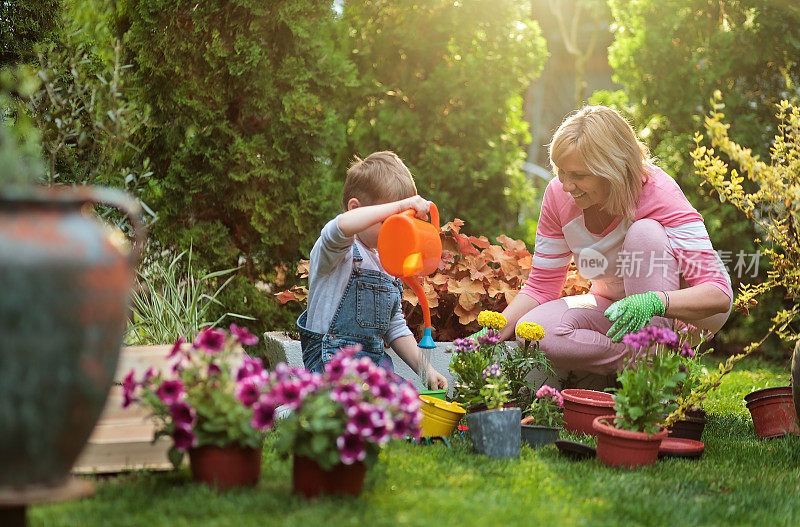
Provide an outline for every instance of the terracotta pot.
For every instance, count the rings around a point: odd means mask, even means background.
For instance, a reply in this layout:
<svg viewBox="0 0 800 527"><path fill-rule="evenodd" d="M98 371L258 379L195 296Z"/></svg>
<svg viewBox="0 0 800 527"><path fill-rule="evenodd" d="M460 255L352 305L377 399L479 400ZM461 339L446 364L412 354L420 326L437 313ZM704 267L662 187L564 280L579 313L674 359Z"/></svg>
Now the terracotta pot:
<svg viewBox="0 0 800 527"><path fill-rule="evenodd" d="M328 495L341 494L357 496L361 493L366 475L366 467L363 462L357 462L351 465L339 464L328 470L322 469L315 460L302 456L294 455L293 460L293 489L295 493L311 498L320 495Z"/></svg>
<svg viewBox="0 0 800 527"><path fill-rule="evenodd" d="M63 484L86 442L103 408L113 380L128 313L129 294L140 249L145 239L137 202L121 191L87 187L58 190L26 189L13 196L0 193L0 380L0 488ZM134 226L136 240L134 252L120 246L115 234L93 215L91 204L110 204L126 213Z"/></svg>
<svg viewBox="0 0 800 527"><path fill-rule="evenodd" d="M744 399L746 403L766 396L775 395L792 395L792 386L779 386L777 387L773 387L757 390L745 395Z"/></svg>
<svg viewBox="0 0 800 527"><path fill-rule="evenodd" d="M597 437L597 456L600 461L609 466L616 467L625 467L629 468L653 464L657 459L661 442L667 435L667 430L663 429L652 436L642 432L637 432L619 429L612 426L612 416L595 417L593 424Z"/></svg>
<svg viewBox="0 0 800 527"><path fill-rule="evenodd" d="M262 450L236 445L230 445L225 447L207 446L196 447L189 450L190 467L194 481L207 484L222 489L244 486L255 486L260 479Z"/></svg>
<svg viewBox="0 0 800 527"><path fill-rule="evenodd" d="M566 389L561 391L564 401L564 426L565 430L584 433L590 435L596 435L592 423L596 417L614 415L614 408L613 396L609 393L591 390L577 389Z"/></svg>
<svg viewBox="0 0 800 527"><path fill-rule="evenodd" d="M683 419L676 422L667 429L669 437L700 441L702 434L707 423L706 412L700 408L687 410Z"/></svg>
<svg viewBox="0 0 800 527"><path fill-rule="evenodd" d="M787 394L769 395L755 399L751 399L746 405L751 414L756 434L763 438L772 438L792 434L798 434L797 418L791 393Z"/></svg>

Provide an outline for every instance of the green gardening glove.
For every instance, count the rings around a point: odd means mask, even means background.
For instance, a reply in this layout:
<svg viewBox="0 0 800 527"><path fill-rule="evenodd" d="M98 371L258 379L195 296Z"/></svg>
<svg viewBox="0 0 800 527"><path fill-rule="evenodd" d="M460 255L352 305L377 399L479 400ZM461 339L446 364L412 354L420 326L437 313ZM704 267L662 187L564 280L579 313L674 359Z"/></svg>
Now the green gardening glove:
<svg viewBox="0 0 800 527"><path fill-rule="evenodd" d="M611 304L604 314L613 323L606 335L611 338L613 342L620 342L624 335L637 331L646 325L653 316L663 316L665 312L665 305L655 292L649 291L641 294L633 294Z"/></svg>

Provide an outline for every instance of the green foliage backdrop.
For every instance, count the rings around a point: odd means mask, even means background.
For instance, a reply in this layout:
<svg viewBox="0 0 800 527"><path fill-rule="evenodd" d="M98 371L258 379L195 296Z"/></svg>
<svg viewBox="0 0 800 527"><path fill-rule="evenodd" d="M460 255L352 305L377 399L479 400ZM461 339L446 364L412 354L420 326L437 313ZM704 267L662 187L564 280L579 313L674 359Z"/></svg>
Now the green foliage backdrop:
<svg viewBox="0 0 800 527"><path fill-rule="evenodd" d="M520 167L525 157L524 146L530 139L524 120L522 93L540 70L546 57L545 43L536 22L529 19L529 7L516 0L470 0L459 2L440 0L370 0L345 3L342 19L343 41L362 81L348 101L348 148L340 161L342 174L353 153L363 156L380 149L393 149L403 158L415 176L420 193L438 203L444 222L459 216L471 233L493 238L499 234L517 235L519 207L531 194Z"/></svg>
<svg viewBox="0 0 800 527"><path fill-rule="evenodd" d="M289 324L289 314L279 309L268 289L280 264L297 258L302 248L308 250L324 219L335 213L339 190L333 182L333 158L343 146L344 127L334 105L341 87L347 83L352 68L333 48L333 14L330 3L312 0L288 1L214 0L200 3L186 0L128 0L122 3L117 27L122 32L142 100L151 106L150 129L144 145L159 183L144 197L160 216L153 229L154 249L185 250L192 246L198 267L211 270L241 266L238 275L219 299L229 310L256 317L263 324Z"/></svg>
<svg viewBox="0 0 800 527"><path fill-rule="evenodd" d="M34 48L37 43L49 40L58 34L61 27L61 0L41 0L9 1L0 1L0 66L31 60L35 56Z"/></svg>
<svg viewBox="0 0 800 527"><path fill-rule="evenodd" d="M797 58L800 54L800 7L791 2L762 0L609 0L614 19L615 41L609 49L609 61L615 71L615 80L624 86L624 94L597 93L591 101L609 103L623 107L666 170L676 177L690 201L704 216L711 237L717 250L730 251L733 256L732 272L738 252L751 253L757 251L753 241L758 234L752 225L719 200L694 172L689 154L694 146L693 133L703 129L703 116L714 91L720 89L725 95L732 139L742 144L753 145L756 154L767 155L775 128L774 107L782 99L797 97L800 74ZM724 340L746 342L762 335L769 324L766 316L747 317L734 313L721 336ZM764 311L771 312L783 299L774 294L761 299L772 306ZM759 277L742 276L742 282L761 281L766 274L764 258ZM733 272L734 291L740 282Z"/></svg>

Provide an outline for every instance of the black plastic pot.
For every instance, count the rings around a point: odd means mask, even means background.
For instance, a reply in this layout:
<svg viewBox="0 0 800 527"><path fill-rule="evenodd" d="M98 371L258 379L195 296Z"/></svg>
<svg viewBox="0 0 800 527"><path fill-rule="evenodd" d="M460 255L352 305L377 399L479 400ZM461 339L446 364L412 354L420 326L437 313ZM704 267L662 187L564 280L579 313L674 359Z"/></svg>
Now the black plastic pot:
<svg viewBox="0 0 800 527"><path fill-rule="evenodd" d="M559 437L560 428L531 425L521 425L521 441L534 449L555 442Z"/></svg>
<svg viewBox="0 0 800 527"><path fill-rule="evenodd" d="M475 453L483 454L496 458L519 457L521 441L521 410L517 408L505 408L497 410L489 410L481 412L467 414L466 418Z"/></svg>

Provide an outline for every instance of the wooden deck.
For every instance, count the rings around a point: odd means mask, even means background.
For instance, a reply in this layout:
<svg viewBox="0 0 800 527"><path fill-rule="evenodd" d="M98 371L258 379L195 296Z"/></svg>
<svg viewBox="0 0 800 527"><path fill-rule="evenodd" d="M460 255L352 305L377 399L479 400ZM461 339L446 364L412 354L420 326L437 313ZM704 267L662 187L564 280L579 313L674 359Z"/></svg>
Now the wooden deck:
<svg viewBox="0 0 800 527"><path fill-rule="evenodd" d="M112 473L143 469L171 469L173 465L168 461L167 453L172 441L168 438L161 438L153 445L152 440L155 427L148 417L148 411L135 403L124 410L121 406L122 400L122 387L115 384L111 389L101 416L86 445L73 468L73 473L79 474L98 473ZM136 370L136 375L139 379L150 366L159 369L167 366L166 356L172 348L171 344L160 346L139 346L122 348L118 366L115 376L115 383L121 383L125 375L132 369Z"/></svg>

